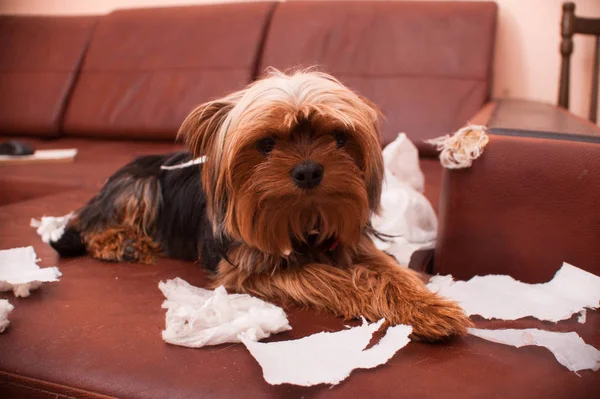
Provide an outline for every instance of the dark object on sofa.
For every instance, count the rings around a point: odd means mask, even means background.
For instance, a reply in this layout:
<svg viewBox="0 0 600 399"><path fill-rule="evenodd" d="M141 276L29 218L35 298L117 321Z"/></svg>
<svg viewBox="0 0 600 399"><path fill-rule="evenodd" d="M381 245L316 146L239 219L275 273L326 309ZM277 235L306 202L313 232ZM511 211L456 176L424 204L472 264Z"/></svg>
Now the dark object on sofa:
<svg viewBox="0 0 600 399"><path fill-rule="evenodd" d="M12 140L10 141L0 143L0 155L19 156L30 155L34 153L33 147L25 142Z"/></svg>

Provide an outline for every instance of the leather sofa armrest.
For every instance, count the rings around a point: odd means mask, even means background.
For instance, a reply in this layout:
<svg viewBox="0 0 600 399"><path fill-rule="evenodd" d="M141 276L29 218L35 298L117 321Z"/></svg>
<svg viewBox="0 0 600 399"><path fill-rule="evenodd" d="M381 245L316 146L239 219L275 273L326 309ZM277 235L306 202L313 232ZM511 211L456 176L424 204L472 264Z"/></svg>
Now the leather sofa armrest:
<svg viewBox="0 0 600 399"><path fill-rule="evenodd" d="M444 170L439 215L438 240L435 255L434 273L451 274L460 279L469 279L475 275L496 274L507 274L525 282L541 282L549 280L564 261L600 275L600 206L600 128L557 107L533 102L504 100L496 103L486 120L491 139L483 154L469 169L455 170Z"/></svg>
<svg viewBox="0 0 600 399"><path fill-rule="evenodd" d="M482 125L487 126L498 104L498 101L490 101L482 106L469 120L468 124L478 125Z"/></svg>

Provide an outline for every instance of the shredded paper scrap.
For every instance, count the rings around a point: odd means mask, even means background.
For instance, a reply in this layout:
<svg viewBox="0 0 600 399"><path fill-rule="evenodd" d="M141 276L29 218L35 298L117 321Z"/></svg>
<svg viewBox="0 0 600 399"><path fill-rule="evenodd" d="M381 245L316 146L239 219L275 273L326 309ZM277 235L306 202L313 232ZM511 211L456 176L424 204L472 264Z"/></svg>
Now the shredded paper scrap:
<svg viewBox="0 0 600 399"><path fill-rule="evenodd" d="M40 268L37 264L37 257L33 247L28 247L16 248L5 250L0 250L0 292L5 291L13 291L14 295L18 297L28 297L31 291L36 289L44 282L50 282L57 281L61 274L57 267Z"/></svg>
<svg viewBox="0 0 600 399"><path fill-rule="evenodd" d="M30 222L30 226L36 228L36 233L41 237L43 242L46 243L55 242L61 238L68 223L74 212L68 214L61 217L44 216L39 220L34 219L32 218Z"/></svg>
<svg viewBox="0 0 600 399"><path fill-rule="evenodd" d="M476 276L468 281L454 281L451 275L431 277L428 288L432 291L457 301L465 311L467 315L479 315L488 319L516 320L524 317L531 316L540 320L555 322L571 318L573 314L582 312L587 308L596 309L600 304L600 277L571 265L565 262L550 282L539 284L529 284L518 281L509 276L499 275ZM585 316L581 316L579 321L585 321Z"/></svg>
<svg viewBox="0 0 600 399"><path fill-rule="evenodd" d="M162 306L167 309L166 322L166 328L162 334L164 340L169 343L182 346L195 347L240 342L238 335L243 332L248 339L258 340L268 337L272 334L291 329L286 314L281 308L246 294L228 294L222 286L213 291L193 286L179 278L159 283L159 288L166 298Z"/></svg>
<svg viewBox="0 0 600 399"><path fill-rule="evenodd" d="M320 384L328 384L335 385L347 378L354 369L370 369L386 363L395 353L409 343L409 336L412 331L412 326L400 325L388 328L386 333L376 345L371 348L365 350L373 335L381 326L384 320L375 323L369 324L363 321L363 325L338 332L322 332L301 339L269 343L256 342L242 335L242 341L260 365L263 371L263 376L269 384L276 385L285 383L303 386L310 386Z"/></svg>
<svg viewBox="0 0 600 399"><path fill-rule="evenodd" d="M8 321L8 316L10 312L14 309L14 306L10 304L8 300L2 299L0 299L0 333L2 333L10 323L9 319Z"/></svg>
<svg viewBox="0 0 600 399"><path fill-rule="evenodd" d="M507 329L491 330L471 328L468 332L472 335L497 343L514 346L518 348L532 345L544 347L551 351L559 363L572 371L576 372L581 370L590 369L596 371L600 368L600 351L592 346L585 343L581 337L575 332L567 332L569 333L547 331L536 329Z"/></svg>
<svg viewBox="0 0 600 399"><path fill-rule="evenodd" d="M452 169L457 169L466 168L472 166L473 161L481 156L489 140L486 127L478 125L469 125L459 130L453 134L429 140L427 142L434 145L440 152L440 162L445 168Z"/></svg>

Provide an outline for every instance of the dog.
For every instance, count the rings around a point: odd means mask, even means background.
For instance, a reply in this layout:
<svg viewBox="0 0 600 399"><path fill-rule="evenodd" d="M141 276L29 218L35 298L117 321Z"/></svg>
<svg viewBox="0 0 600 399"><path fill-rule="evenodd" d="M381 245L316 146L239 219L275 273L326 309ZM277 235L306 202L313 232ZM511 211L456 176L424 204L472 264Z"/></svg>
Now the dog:
<svg viewBox="0 0 600 399"><path fill-rule="evenodd" d="M362 317L374 321L384 318L391 324L410 324L417 339L432 341L465 334L471 322L458 305L429 291L415 272L399 265L391 256L377 249L371 239L378 234L370 225L370 217L379 210L384 171L379 128L380 113L372 103L352 91L330 75L312 69L285 73L273 69L263 77L231 95L199 105L184 121L178 133L188 151L138 158L112 175L98 194L74 214L61 238L51 245L63 256L88 255L103 260L151 263L158 255L198 262L211 273L214 286L222 285L229 291L249 294L281 304L293 304L331 313L349 319ZM187 163L188 167L175 167Z"/></svg>

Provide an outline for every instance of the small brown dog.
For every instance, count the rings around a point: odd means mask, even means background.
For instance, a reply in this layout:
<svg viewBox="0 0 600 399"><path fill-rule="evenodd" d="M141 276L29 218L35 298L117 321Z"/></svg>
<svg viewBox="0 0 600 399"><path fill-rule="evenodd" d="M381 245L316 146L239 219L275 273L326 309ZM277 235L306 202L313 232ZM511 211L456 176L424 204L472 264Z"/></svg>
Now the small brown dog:
<svg viewBox="0 0 600 399"><path fill-rule="evenodd" d="M279 303L291 302L348 318L386 319L393 324L411 324L416 337L427 340L437 340L456 334L465 334L470 322L458 305L429 292L414 272L398 265L392 257L377 249L370 238L377 234L370 226L369 219L379 208L384 168L379 140L378 113L374 106L329 75L312 71L287 74L272 70L266 77L231 95L199 106L184 121L178 134L185 140L189 152L139 158L113 175L98 195L76 213L62 238L51 244L64 256L87 252L100 259L150 262L155 255L197 260L214 273L215 285L223 285L230 291L250 294ZM168 170L164 168L197 159L206 156L204 164Z"/></svg>

